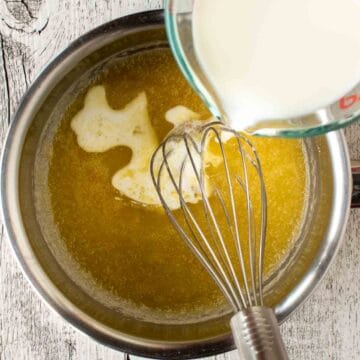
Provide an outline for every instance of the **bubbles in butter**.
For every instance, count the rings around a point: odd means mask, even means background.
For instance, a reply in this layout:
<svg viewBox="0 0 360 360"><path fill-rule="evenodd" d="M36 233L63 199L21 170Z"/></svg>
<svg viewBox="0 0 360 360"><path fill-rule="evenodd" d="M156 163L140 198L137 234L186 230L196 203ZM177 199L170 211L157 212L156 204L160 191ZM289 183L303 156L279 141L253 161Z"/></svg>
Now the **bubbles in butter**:
<svg viewBox="0 0 360 360"><path fill-rule="evenodd" d="M126 146L132 150L132 156L130 162L124 167L118 170L112 177L112 184L120 193L137 202L147 205L161 205L160 201L153 184L149 169L151 157L158 146L159 141L151 124L147 108L147 98L145 92L141 93L121 110L112 110L107 101L104 86L95 86L90 88L85 98L83 109L79 111L71 121L71 127L76 134L78 145L87 152L104 152L117 146ZM195 175L190 167L186 167L184 172L183 195L186 202L195 203L199 200L200 196ZM169 110L164 114L167 121L177 126L187 121L200 118L198 114L183 106L179 105ZM178 196L169 176L164 176L162 183L163 195L171 210L179 207ZM177 146L169 158L169 162L180 171L180 159L184 158L186 151L185 146Z"/></svg>

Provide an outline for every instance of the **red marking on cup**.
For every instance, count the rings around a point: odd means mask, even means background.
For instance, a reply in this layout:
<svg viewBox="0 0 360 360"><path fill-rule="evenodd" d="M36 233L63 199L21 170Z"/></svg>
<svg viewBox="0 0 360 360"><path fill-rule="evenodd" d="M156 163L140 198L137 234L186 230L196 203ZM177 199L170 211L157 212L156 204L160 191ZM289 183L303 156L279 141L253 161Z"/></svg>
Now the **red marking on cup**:
<svg viewBox="0 0 360 360"><path fill-rule="evenodd" d="M339 105L340 109L345 110L346 110L353 106L355 103L360 102L360 95L355 94L351 94L353 95L346 96L342 98L339 102Z"/></svg>

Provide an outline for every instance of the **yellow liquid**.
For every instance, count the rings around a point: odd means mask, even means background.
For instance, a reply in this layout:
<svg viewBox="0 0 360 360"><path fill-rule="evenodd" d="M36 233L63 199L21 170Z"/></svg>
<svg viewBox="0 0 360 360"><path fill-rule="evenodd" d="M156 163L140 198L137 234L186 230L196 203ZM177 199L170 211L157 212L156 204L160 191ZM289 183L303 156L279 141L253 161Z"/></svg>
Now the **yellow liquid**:
<svg viewBox="0 0 360 360"><path fill-rule="evenodd" d="M161 211L139 205L121 196L111 183L112 175L132 158L129 148L120 147L101 153L87 153L78 146L75 135L70 127L71 118L82 108L83 96L79 96L69 108L62 120L51 145L52 151L48 176L48 187L54 223L68 254L93 281L91 286L97 291L103 291L120 304L122 300L136 308L146 309L147 315L143 318L149 318L149 314L166 314L170 321L187 316L202 316L224 306L225 300L213 281L170 225L165 214ZM142 91L147 93L149 115L159 139L163 138L172 126L164 120L164 113L174 106L183 105L199 113L203 119L210 117L207 110L182 77L168 50L152 50L112 64L94 83L105 85L108 103L115 109L121 109ZM301 220L305 201L306 179L305 161L301 143L295 140L267 139L252 139L261 158L268 198L268 223L265 268L267 273L279 265L288 252Z"/></svg>

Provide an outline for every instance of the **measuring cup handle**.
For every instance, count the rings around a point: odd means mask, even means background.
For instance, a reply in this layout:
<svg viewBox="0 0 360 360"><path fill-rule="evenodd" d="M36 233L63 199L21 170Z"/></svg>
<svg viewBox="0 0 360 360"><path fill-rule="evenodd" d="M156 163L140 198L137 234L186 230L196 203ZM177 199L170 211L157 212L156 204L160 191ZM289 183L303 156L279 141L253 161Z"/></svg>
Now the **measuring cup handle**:
<svg viewBox="0 0 360 360"><path fill-rule="evenodd" d="M353 182L353 188L351 206L353 208L360 208L360 160L352 160L351 163Z"/></svg>

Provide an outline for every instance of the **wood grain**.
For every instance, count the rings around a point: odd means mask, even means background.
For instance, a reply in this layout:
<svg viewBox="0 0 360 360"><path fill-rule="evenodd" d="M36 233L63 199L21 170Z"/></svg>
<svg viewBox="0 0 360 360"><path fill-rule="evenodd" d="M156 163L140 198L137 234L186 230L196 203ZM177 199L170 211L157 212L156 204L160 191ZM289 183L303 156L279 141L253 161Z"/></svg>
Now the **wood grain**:
<svg viewBox="0 0 360 360"><path fill-rule="evenodd" d="M20 0L0 0L0 143L2 144L10 119L26 89L49 60L63 49L73 40L85 32L105 22L127 14L148 9L160 8L163 2L159 0ZM325 279L313 295L281 328L292 359L360 359L360 353L360 239L360 211L353 210L351 215L344 241L339 254ZM0 360L102 360L123 359L123 354L102 346L75 330L47 308L33 291L22 274L12 254L1 226L0 233ZM360 124L356 124L345 130L352 158L360 159ZM210 358L219 360L236 359L235 353Z"/></svg>

